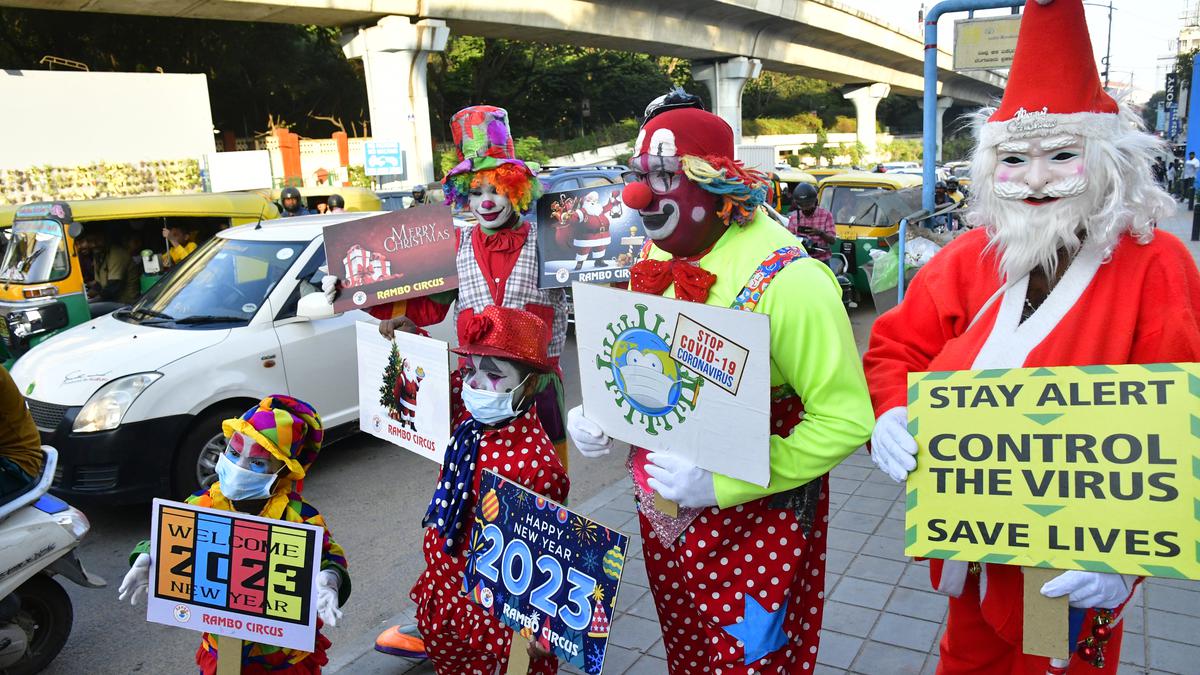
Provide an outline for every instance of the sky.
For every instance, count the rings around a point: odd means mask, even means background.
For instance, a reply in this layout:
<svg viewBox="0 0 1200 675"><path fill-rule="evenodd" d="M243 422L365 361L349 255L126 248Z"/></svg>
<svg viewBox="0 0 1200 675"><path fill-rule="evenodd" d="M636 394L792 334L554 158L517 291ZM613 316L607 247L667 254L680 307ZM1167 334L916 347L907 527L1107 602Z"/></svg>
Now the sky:
<svg viewBox="0 0 1200 675"><path fill-rule="evenodd" d="M1113 82L1132 82L1135 91L1132 96L1133 102L1141 102L1163 87L1163 79L1171 60L1159 58L1173 56L1174 43L1183 24L1182 17L1188 8L1200 0L1113 0L1112 47L1110 78ZM919 30L918 15L923 5L930 8L937 3L932 0L837 0L843 4L856 8L885 20L901 28L915 32ZM1090 0L1084 4L1097 62L1104 56L1106 34L1108 29L1108 8L1093 5L1107 5L1107 0ZM943 15L939 23L939 44L952 45L954 20L967 17L963 14ZM981 16L1009 13L1007 9L976 13Z"/></svg>

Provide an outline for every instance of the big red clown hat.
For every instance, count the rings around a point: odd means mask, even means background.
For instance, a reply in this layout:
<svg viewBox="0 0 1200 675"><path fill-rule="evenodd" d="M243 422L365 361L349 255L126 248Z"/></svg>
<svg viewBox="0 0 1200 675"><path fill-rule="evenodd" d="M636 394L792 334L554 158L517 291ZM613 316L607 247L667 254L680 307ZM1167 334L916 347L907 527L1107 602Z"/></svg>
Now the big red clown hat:
<svg viewBox="0 0 1200 675"><path fill-rule="evenodd" d="M1028 0L1023 14L1013 63L1001 104L982 127L979 140L982 146L992 146L1006 140L1053 135L1069 134L1087 137L1109 137L1119 126L1118 104L1101 86L1086 22L1082 0Z"/></svg>

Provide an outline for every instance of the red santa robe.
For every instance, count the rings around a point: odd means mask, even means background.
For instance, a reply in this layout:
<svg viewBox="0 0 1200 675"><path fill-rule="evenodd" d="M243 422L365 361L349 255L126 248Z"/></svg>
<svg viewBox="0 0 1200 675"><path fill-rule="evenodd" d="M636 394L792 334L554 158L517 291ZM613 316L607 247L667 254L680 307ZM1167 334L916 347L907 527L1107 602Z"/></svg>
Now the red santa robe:
<svg viewBox="0 0 1200 675"><path fill-rule="evenodd" d="M1159 231L1145 246L1124 234L1108 262L1097 246L1084 246L1038 310L1024 322L1020 321L1029 279L1021 278L1003 293L997 251L985 249L990 239L982 228L964 235L945 248L916 276L901 305L876 320L864 364L876 416L907 403L908 372L1024 367L1200 361L1200 275L1188 250L1171 234ZM978 571L959 561L930 560L932 586L951 594L949 626L941 644L940 673L1046 673L1048 659L1022 655L1022 575L1019 567L985 563ZM1097 670L1073 655L1068 672L1116 673L1122 632L1119 623L1105 650L1105 668ZM1091 612L1083 625L1091 626Z"/></svg>

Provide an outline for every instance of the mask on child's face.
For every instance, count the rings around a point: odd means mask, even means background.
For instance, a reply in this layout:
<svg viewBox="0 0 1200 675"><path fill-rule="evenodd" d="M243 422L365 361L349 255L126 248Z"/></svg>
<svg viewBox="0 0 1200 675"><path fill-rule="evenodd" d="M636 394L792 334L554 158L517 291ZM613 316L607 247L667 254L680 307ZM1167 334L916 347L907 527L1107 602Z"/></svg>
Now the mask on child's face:
<svg viewBox="0 0 1200 675"><path fill-rule="evenodd" d="M473 355L468 358L464 373L462 397L464 405L474 418L483 423L490 425L517 416L517 406L524 402L518 399L530 374L524 373L517 365L502 359L486 356Z"/></svg>
<svg viewBox="0 0 1200 675"><path fill-rule="evenodd" d="M235 433L230 439L227 447L218 460L216 470L222 493L230 499L238 500L270 497L272 486L285 464L251 438L241 433Z"/></svg>

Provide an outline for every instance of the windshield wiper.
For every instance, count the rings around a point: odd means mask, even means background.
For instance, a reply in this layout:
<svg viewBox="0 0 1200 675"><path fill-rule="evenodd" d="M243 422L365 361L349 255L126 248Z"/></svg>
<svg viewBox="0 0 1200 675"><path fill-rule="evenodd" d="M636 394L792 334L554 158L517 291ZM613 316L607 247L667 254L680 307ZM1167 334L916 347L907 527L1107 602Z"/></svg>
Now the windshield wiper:
<svg viewBox="0 0 1200 675"><path fill-rule="evenodd" d="M128 314L134 315L132 314L144 315L171 321L175 321L174 317L164 313L143 308L137 308L135 309L130 309Z"/></svg>
<svg viewBox="0 0 1200 675"><path fill-rule="evenodd" d="M195 315L174 320L178 324L199 324L216 323L239 322L244 322L248 321L248 317L210 315Z"/></svg>

